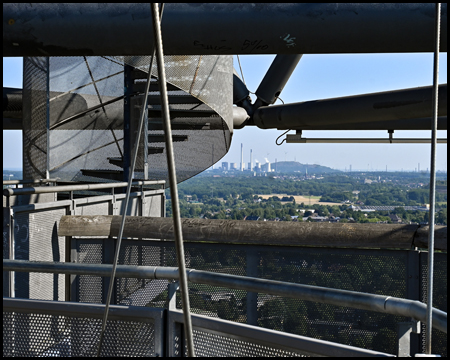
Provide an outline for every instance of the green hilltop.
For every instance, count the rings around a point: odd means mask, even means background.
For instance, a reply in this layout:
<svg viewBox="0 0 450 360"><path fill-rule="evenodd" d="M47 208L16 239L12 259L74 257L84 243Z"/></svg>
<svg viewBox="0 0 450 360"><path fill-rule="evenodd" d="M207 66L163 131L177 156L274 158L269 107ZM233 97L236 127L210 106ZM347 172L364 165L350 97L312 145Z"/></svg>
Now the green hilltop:
<svg viewBox="0 0 450 360"><path fill-rule="evenodd" d="M304 164L294 161L280 161L282 162L272 163L271 168L280 173L290 173L299 172L303 174L307 171L308 175L319 174L329 173L336 172L340 172L340 171L328 167L315 164Z"/></svg>

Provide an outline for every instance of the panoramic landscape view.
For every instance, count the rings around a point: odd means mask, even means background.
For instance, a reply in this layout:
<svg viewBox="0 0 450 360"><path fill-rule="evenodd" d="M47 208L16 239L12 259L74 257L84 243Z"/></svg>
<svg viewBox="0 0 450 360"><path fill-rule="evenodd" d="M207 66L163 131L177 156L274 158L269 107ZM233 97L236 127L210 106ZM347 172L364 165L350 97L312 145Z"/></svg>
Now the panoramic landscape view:
<svg viewBox="0 0 450 360"><path fill-rule="evenodd" d="M215 170L199 175L179 185L181 216L188 218L196 217L214 219L252 220L265 221L297 221L356 222L422 224L428 222L429 199L429 178L427 173L402 172L362 172L346 173L339 171L332 171L328 168L318 169L310 166L309 174L299 172L271 173L228 171ZM443 225L447 225L447 173L438 173L436 223ZM167 210L170 217L170 205Z"/></svg>

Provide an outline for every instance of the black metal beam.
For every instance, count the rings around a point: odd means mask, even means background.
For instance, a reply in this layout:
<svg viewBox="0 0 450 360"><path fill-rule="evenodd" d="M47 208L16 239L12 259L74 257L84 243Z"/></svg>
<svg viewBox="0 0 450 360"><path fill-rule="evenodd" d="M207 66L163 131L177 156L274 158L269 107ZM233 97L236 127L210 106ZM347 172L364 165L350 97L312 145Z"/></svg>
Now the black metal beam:
<svg viewBox="0 0 450 360"><path fill-rule="evenodd" d="M252 4L248 3L228 4L204 3L173 4L169 3L162 24L166 55L215 54L292 54L426 52L433 52L433 35L434 3L389 4L329 3ZM3 3L3 56L57 56L98 55L147 55L152 53L153 45L151 14L146 3ZM447 52L447 5L442 3L441 42L441 51Z"/></svg>
<svg viewBox="0 0 450 360"><path fill-rule="evenodd" d="M3 87L3 130L23 130L22 117L22 89L14 88L9 88Z"/></svg>
<svg viewBox="0 0 450 360"><path fill-rule="evenodd" d="M282 105L267 106L258 108L253 115L253 123L263 129L275 128L279 129L318 130L398 130L402 129L415 130L430 130L432 124L430 116L431 112L432 86L415 88L344 97L311 101ZM447 84L439 86L439 129L447 129Z"/></svg>
<svg viewBox="0 0 450 360"><path fill-rule="evenodd" d="M274 104L296 67L302 56L302 54L296 54L292 55L277 55L269 68L255 93L258 98L255 103L255 109L263 105L267 105Z"/></svg>

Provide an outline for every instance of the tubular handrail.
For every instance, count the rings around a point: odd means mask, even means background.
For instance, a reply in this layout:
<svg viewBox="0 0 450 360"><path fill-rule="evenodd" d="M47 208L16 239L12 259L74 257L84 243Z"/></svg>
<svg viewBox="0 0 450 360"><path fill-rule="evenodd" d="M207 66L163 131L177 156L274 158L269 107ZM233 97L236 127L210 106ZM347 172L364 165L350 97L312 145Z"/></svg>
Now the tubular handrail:
<svg viewBox="0 0 450 360"><path fill-rule="evenodd" d="M45 179L25 180L3 180L3 185L12 185L25 184L44 183L48 183L52 182L57 183L59 179L60 178L55 178L53 179Z"/></svg>
<svg viewBox="0 0 450 360"><path fill-rule="evenodd" d="M110 183L92 184L74 185L54 186L50 186L31 188L21 188L17 189L9 188L3 190L3 195L7 196L18 195L40 194L45 193L65 192L70 191L96 190L103 189L117 188L121 187L125 187L129 184L126 182L120 182L118 183ZM145 181L136 181L132 183L132 186L151 185L164 185L166 180L147 180Z"/></svg>
<svg viewBox="0 0 450 360"><path fill-rule="evenodd" d="M411 317L426 324L426 305L418 301L387 296L344 290L262 279L203 271L191 269L186 269L188 280L193 283L198 283L275 295L329 304L339 306L344 306L400 316ZM13 260L3 259L3 271L34 272L83 275L110 276L112 265L102 264L84 264L49 262L31 262L23 260ZM178 280L178 267L117 265L116 278L129 278ZM432 322L434 328L447 333L447 313L433 307Z"/></svg>

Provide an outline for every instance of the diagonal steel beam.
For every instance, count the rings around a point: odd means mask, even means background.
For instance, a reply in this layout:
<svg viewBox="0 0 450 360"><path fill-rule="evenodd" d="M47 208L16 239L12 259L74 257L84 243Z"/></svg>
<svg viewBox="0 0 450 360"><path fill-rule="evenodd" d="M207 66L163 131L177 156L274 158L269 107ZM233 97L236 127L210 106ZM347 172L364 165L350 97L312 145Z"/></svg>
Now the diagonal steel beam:
<svg viewBox="0 0 450 360"><path fill-rule="evenodd" d="M293 55L277 55L268 70L255 93L257 99L254 105L255 109L259 107L274 104L296 67L302 56L302 54L297 54Z"/></svg>

